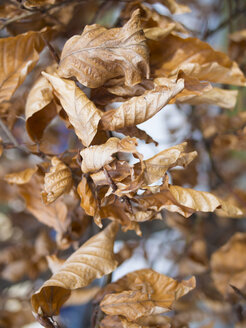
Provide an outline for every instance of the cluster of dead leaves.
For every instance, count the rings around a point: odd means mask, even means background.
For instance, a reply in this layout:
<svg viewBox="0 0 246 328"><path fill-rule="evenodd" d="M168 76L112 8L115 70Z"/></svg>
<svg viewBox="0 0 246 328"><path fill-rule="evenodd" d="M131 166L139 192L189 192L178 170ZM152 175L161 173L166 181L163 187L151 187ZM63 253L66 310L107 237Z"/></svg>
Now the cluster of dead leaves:
<svg viewBox="0 0 246 328"><path fill-rule="evenodd" d="M180 168L195 176L197 151L189 148L186 141L161 151L147 159L138 150L139 140L157 145L156 141L137 126L152 118L168 104L213 105L228 109L234 108L238 91L221 88L221 84L246 86L246 78L236 62L223 53L215 50L208 44L192 36L182 24L169 17L162 15L152 5L157 1L127 2L121 13L121 19L124 25L120 27L107 28L97 24L86 25L80 34L69 37L62 48L59 64L50 60L42 64L42 50L49 50L54 57L58 57L51 44L60 40L64 32L63 27L58 24L48 24L48 18L43 17L39 27L16 35L0 39L0 115L7 126L7 138L14 121L11 110L18 102L18 92L31 82L31 87L25 95L25 128L34 145L29 143L22 151L39 157L38 163L17 172L10 169L4 176L5 182L12 185L25 207L38 221L54 230L57 249L77 248L66 260L58 256L53 246L43 252L35 245L22 245L17 256L16 248L8 248L0 259L2 278L15 281L28 274L32 280L49 266L53 274L31 297L32 308L38 321L46 327L53 327L53 316L58 315L62 306L78 292L80 303L93 297L97 289L84 289L95 279L110 274L131 254L117 258L113 251L114 243L119 227L124 231L133 230L141 236L141 223L162 218L160 213L177 213L187 219L194 213L214 212L223 217L242 218L244 208L239 202L213 193L182 187L186 183L195 186L196 182L180 177ZM195 277L180 282L151 269L144 269L129 273L121 279L102 288L94 299L96 305L104 315L99 327L178 327L175 319L159 315L173 309L175 301L195 288ZM246 293L244 280L245 264L241 261L238 267L231 264L244 252L245 236L238 233L224 246L213 254L210 263L213 280L219 292L223 294L231 292L230 284L242 293ZM213 153L245 149L245 116L243 112L235 117L229 117L223 114L215 117L206 117L201 123L201 130L205 139L209 139ZM191 239L186 255L180 263L180 271L185 275L205 273L209 266L204 238ZM55 120L61 120L64 130L73 132L75 148L68 147L64 152L55 153L45 147L47 131ZM61 5L58 0L41 2L24 0L21 7L1 8L9 18L28 10L35 16L37 11L53 13L55 22L60 20L62 15L54 10ZM173 14L189 12L189 8L172 0L160 1ZM103 228L102 219L111 219L111 223L98 234L84 236L93 219L99 228ZM237 42L245 42L242 33L231 36L233 50ZM2 141L1 146L4 155L11 146L13 140ZM169 182L171 174L172 181L182 181L179 186ZM63 24L71 25L71 16ZM98 4L96 0L92 10L97 10ZM9 32L15 27L8 23ZM82 236L85 242L79 247ZM40 67L35 66L40 59ZM63 137L60 130L58 137Z"/></svg>

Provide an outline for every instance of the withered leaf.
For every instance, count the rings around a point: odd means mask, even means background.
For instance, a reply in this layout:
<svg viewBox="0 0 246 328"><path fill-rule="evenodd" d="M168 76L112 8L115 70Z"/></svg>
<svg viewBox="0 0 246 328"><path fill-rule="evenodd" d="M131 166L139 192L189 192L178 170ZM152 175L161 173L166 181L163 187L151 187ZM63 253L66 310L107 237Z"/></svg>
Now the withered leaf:
<svg viewBox="0 0 246 328"><path fill-rule="evenodd" d="M56 157L53 157L51 161L52 167L51 167L49 172L45 174L44 181L44 190L42 193L42 197L45 204L48 204L53 202L60 196L65 193L70 191L73 182L72 177L71 169L60 160Z"/></svg>
<svg viewBox="0 0 246 328"><path fill-rule="evenodd" d="M29 135L34 141L42 139L43 132L46 127L51 120L56 116L57 110L52 91L52 88L45 77L40 77L36 82L30 91L27 98L25 110L26 122L26 128Z"/></svg>
<svg viewBox="0 0 246 328"><path fill-rule="evenodd" d="M175 76L181 69L186 74L196 77L201 80L209 81L217 83L223 83L244 86L246 85L246 78L236 63L231 60L226 54L215 50L208 44L196 38L188 38L184 39L175 35L168 35L161 43L152 43L152 64L158 67L154 73L158 76Z"/></svg>
<svg viewBox="0 0 246 328"><path fill-rule="evenodd" d="M169 277L159 273L151 269L143 269L128 274L116 282L111 285L106 286L106 290L109 289L109 294L106 294L100 304L102 311L109 315L121 315L125 317L130 321L134 321L141 317L150 315L163 313L171 310L172 304L178 299L189 292L191 290L195 288L195 278L193 277L186 281L179 282Z"/></svg>
<svg viewBox="0 0 246 328"><path fill-rule="evenodd" d="M185 141L184 143L177 145L167 149L160 152L154 156L144 161L145 165L145 180L146 184L151 184L163 177L168 169L177 166L181 166L186 167L197 155L197 151L186 153L187 144Z"/></svg>
<svg viewBox="0 0 246 328"><path fill-rule="evenodd" d="M168 8L172 14L182 14L190 12L190 8L185 5L179 3L175 0L161 0L160 2ZM148 0L147 2L153 3L154 2L158 2L155 0Z"/></svg>
<svg viewBox="0 0 246 328"><path fill-rule="evenodd" d="M22 84L26 77L29 72L33 69L39 58L39 54L45 46L45 42L42 37L49 39L51 33L50 29L45 28L39 32L32 31L12 37L6 38L1 38L0 43L0 90L0 102L9 100L17 88Z"/></svg>
<svg viewBox="0 0 246 328"><path fill-rule="evenodd" d="M32 306L35 312L49 317L58 314L61 307L71 294L71 290L81 288L89 285L91 281L113 271L117 267L117 263L114 258L113 250L114 240L116 234L118 230L118 223L111 223L106 229L92 237L67 259L61 267L59 271L54 274L50 279L46 281L38 291L32 295Z"/></svg>
<svg viewBox="0 0 246 328"><path fill-rule="evenodd" d="M210 265L211 265L212 275L216 288L224 295L233 294L234 292L230 285L234 286L244 293L246 292L246 233L237 233L232 236L228 242L212 254Z"/></svg>
<svg viewBox="0 0 246 328"><path fill-rule="evenodd" d="M173 98L184 89L184 79L179 79L176 83L171 81L167 87L158 87L153 90L147 91L142 95L137 97L134 97L127 101L122 104L118 109L114 109L110 110L103 115L101 119L102 128L106 130L112 130L110 131L119 130L128 127L134 126L141 123L145 122L153 116L158 112Z"/></svg>
<svg viewBox="0 0 246 328"><path fill-rule="evenodd" d="M81 84L85 85L91 88L95 88L101 86L107 81L115 77L121 76L125 76L125 84L131 86L141 82L144 77L149 78L148 51L144 34L141 28L140 19L140 13L138 9L132 15L131 19L121 28L107 29L99 25L86 26L81 36L74 36L66 42L62 52L61 59L58 72L60 76L68 78L68 77L75 76Z"/></svg>
<svg viewBox="0 0 246 328"><path fill-rule="evenodd" d="M243 214L242 210L230 203L222 200L216 196L211 193L207 192L199 191L193 189L170 185L169 189L171 193L174 197L178 203L193 210L197 211L208 212L212 212L219 207L227 213L231 214L232 213L237 216L238 216Z"/></svg>
<svg viewBox="0 0 246 328"><path fill-rule="evenodd" d="M93 216L96 214L98 206L98 204L87 180L85 176L83 176L81 181L78 185L77 190L80 197L81 197L81 201L80 206L85 210L86 214Z"/></svg>
<svg viewBox="0 0 246 328"><path fill-rule="evenodd" d="M80 138L82 142L85 146L89 146L95 136L97 132L97 128L99 121L101 117L101 111L97 109L93 102L89 100L85 94L80 88L76 86L75 82L68 80L63 79L57 76L48 74L44 72L42 74L46 77L51 84L54 89L55 94L60 101L62 106L67 114L70 122L74 128L76 135Z"/></svg>
<svg viewBox="0 0 246 328"><path fill-rule="evenodd" d="M59 233L64 232L67 222L66 223L67 213L67 209L66 205L62 202L58 200L53 204L47 205L44 204L41 195L41 186L43 183L42 177L34 176L28 183L24 184L19 187L21 196L25 199L27 209L42 223L46 225L55 229Z"/></svg>
<svg viewBox="0 0 246 328"><path fill-rule="evenodd" d="M33 168L28 168L22 171L18 172L12 173L5 175L4 180L8 182L8 183L17 184L24 184L29 182L34 174L35 173L37 172L38 167L36 166Z"/></svg>
<svg viewBox="0 0 246 328"><path fill-rule="evenodd" d="M94 172L100 169L105 165L113 161L112 155L118 152L122 152L129 153L138 154L136 148L137 143L135 138L126 137L122 139L119 139L114 137L109 139L105 144L97 146L91 146L82 150L79 154L83 157L81 168L83 173Z"/></svg>

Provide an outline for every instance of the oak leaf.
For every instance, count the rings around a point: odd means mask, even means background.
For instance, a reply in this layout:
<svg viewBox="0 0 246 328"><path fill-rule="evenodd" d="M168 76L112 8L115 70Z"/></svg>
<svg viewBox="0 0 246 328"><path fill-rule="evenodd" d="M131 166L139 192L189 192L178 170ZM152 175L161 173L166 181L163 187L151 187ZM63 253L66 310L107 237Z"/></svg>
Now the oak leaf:
<svg viewBox="0 0 246 328"><path fill-rule="evenodd" d="M43 285L37 292L33 294L31 299L33 310L37 313L42 313L43 316L50 316L57 315L59 312L61 307L71 294L71 290L84 287L90 284L94 279L102 277L103 275L111 273L117 267L117 263L114 258L113 249L114 243L114 239L118 230L118 224L112 222L108 227L88 240L64 262L59 271L54 274L50 279L46 281Z"/></svg>
<svg viewBox="0 0 246 328"><path fill-rule="evenodd" d="M76 135L80 138L82 142L85 146L89 146L95 136L97 132L97 128L99 121L101 117L101 111L97 109L93 102L89 100L84 92L80 88L76 86L75 82L68 80L63 79L57 76L48 74L43 72L44 77L50 82L54 90L55 94L60 101L62 106L67 114L70 122L74 128Z"/></svg>
<svg viewBox="0 0 246 328"><path fill-rule="evenodd" d="M178 299L189 292L191 290L195 288L195 278L193 277L186 281L179 282L169 277L159 273L151 269L143 269L128 274L113 284L106 286L106 292L108 288L108 292L100 303L101 310L108 315L120 315L126 317L127 320L134 321L139 318L145 316L162 313L170 311L173 303Z"/></svg>
<svg viewBox="0 0 246 328"><path fill-rule="evenodd" d="M69 192L73 183L71 169L60 160L56 157L53 157L51 161L52 167L51 167L49 172L45 174L44 181L44 190L42 193L42 198L45 204L48 204L54 202L58 197L67 192Z"/></svg>
<svg viewBox="0 0 246 328"><path fill-rule="evenodd" d="M95 88L101 86L107 81L115 77L121 76L125 76L125 85L132 86L141 82L144 77L149 78L148 51L144 34L141 28L140 19L140 13L138 9L132 15L131 19L121 28L107 29L99 25L86 26L82 34L74 36L66 42L61 55L61 59L58 72L61 77L68 78L72 76L76 77L80 83L91 88Z"/></svg>
<svg viewBox="0 0 246 328"><path fill-rule="evenodd" d="M22 84L26 77L28 73L32 70L39 59L39 54L45 46L45 42L43 38L49 38L51 34L51 29L45 28L39 32L33 31L18 35L14 37L4 38L0 40L0 87L0 102L9 100L17 88Z"/></svg>

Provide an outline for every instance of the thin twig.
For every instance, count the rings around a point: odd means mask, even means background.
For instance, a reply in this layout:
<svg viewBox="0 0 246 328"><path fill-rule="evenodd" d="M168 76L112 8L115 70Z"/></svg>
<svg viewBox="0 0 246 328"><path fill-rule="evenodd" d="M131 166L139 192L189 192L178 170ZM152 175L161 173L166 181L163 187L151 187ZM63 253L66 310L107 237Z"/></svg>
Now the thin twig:
<svg viewBox="0 0 246 328"><path fill-rule="evenodd" d="M212 35L216 33L220 30L224 28L231 23L232 20L235 19L242 14L244 14L246 11L246 6L242 7L244 8L239 9L237 8L234 13L233 13L219 24L216 28L211 30L207 30L203 37L203 39L206 39Z"/></svg>

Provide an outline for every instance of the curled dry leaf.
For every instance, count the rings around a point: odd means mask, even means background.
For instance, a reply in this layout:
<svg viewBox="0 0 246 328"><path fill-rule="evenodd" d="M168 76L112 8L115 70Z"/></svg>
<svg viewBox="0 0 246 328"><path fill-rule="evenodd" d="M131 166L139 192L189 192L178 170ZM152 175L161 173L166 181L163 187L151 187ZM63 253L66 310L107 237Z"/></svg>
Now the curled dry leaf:
<svg viewBox="0 0 246 328"><path fill-rule="evenodd" d="M36 166L33 168L28 168L22 171L18 172L12 173L5 175L4 180L8 182L8 183L17 184L24 184L29 182L34 174L37 172L38 167Z"/></svg>
<svg viewBox="0 0 246 328"><path fill-rule="evenodd" d="M44 189L45 189L42 193L42 198L45 204L48 204L53 202L60 196L65 193L69 192L72 186L73 182L72 177L72 173L69 167L56 157L53 157L51 161L52 167L51 167L49 172L45 174L44 181Z"/></svg>
<svg viewBox="0 0 246 328"><path fill-rule="evenodd" d="M187 13L191 11L190 8L185 5L179 3L175 0L160 0L162 1L158 1L169 9L172 14L182 14ZM158 0L148 0L147 2L153 3L154 2L158 2L156 1Z"/></svg>
<svg viewBox="0 0 246 328"><path fill-rule="evenodd" d="M174 186L170 185L169 189L171 193L174 197L178 203L193 210L197 211L208 212L212 212L219 207L226 213L230 215L239 216L243 214L242 210L229 202L224 201L219 198L211 193L207 192L199 191L188 188L184 188L179 186Z"/></svg>
<svg viewBox="0 0 246 328"><path fill-rule="evenodd" d="M134 321L141 317L156 314L158 314L170 311L173 303L178 299L190 291L195 288L196 282L194 277L193 277L186 281L179 282L169 277L159 273L151 269L145 269L137 271L128 274L116 282L105 287L108 292L100 303L101 310L109 315L120 315L126 317L127 320Z"/></svg>
<svg viewBox="0 0 246 328"><path fill-rule="evenodd" d="M199 79L212 82L230 84L242 86L246 86L246 78L236 63L231 60L226 54L215 50L208 44L196 38L188 38L184 39L175 35L169 35L163 40L161 44L154 41L153 40L151 45L152 55L152 64L157 68L155 72L156 76L174 76L181 70L186 74Z"/></svg>
<svg viewBox="0 0 246 328"><path fill-rule="evenodd" d="M94 88L102 86L105 82L115 77L125 76L125 85L132 86L141 82L145 78L149 78L148 51L145 38L141 26L139 9L132 14L131 19L121 28L107 29L99 25L86 26L81 36L74 36L66 42L62 52L58 73L62 77L69 78L67 77L75 76L81 84Z"/></svg>
<svg viewBox="0 0 246 328"><path fill-rule="evenodd" d="M164 184L155 188L149 188L143 195L134 197L134 200L141 206L143 210L153 210L158 212L165 209L171 212L177 212L185 217L189 217L195 212L214 212L217 208L221 208L227 213L233 213L236 217L242 215L241 209L228 202L223 201L216 196L211 193L207 192L199 191L193 189L180 187L180 186L169 185L169 187L166 182Z"/></svg>
<svg viewBox="0 0 246 328"><path fill-rule="evenodd" d="M19 186L20 194L24 199L26 203L26 208L42 223L50 227L55 229L60 235L66 230L67 220L66 222L67 214L67 209L66 205L62 202L58 200L53 204L47 205L46 206L42 200L41 193L41 186L43 183L42 177L35 175L30 181L30 182Z"/></svg>
<svg viewBox="0 0 246 328"><path fill-rule="evenodd" d="M193 105L208 104L213 104L225 108L231 109L235 107L238 91L236 90L226 90L214 87L213 87L208 83L199 81L196 77L194 77L187 75L182 71L179 71L178 78L184 78L185 83L184 84L184 90L178 94L175 98L170 101L172 103L176 103L180 104L185 103ZM168 78L158 77L153 81L159 86L163 86L167 85L169 80Z"/></svg>
<svg viewBox="0 0 246 328"><path fill-rule="evenodd" d="M197 155L197 151L186 153L187 141L183 143L175 146L160 152L154 156L144 161L145 165L145 182L147 185L151 184L155 182L164 176L167 170L173 167L177 166L181 166L186 167Z"/></svg>
<svg viewBox="0 0 246 328"><path fill-rule="evenodd" d="M67 114L70 122L74 128L76 135L80 138L82 142L85 146L89 146L95 136L97 132L97 128L99 121L101 117L101 111L97 109L93 102L89 100L85 94L80 88L76 86L75 82L69 80L61 79L60 77L43 72L42 74L46 77L51 84L54 90L55 94L60 101L62 106Z"/></svg>
<svg viewBox="0 0 246 328"><path fill-rule="evenodd" d="M42 315L48 317L58 314L61 307L71 294L71 290L84 287L90 284L94 279L102 277L103 275L111 273L117 267L117 263L114 258L113 249L115 236L118 230L118 223L111 223L106 229L92 237L67 259L61 267L59 271L54 274L50 279L46 281L38 291L32 295L31 301L34 312Z"/></svg>
<svg viewBox="0 0 246 328"><path fill-rule="evenodd" d="M212 255L210 263L212 272L212 277L214 281L216 287L224 296L235 293L230 285L232 285L239 289L242 293L246 293L246 233L235 233L229 241L215 252Z"/></svg>
<svg viewBox="0 0 246 328"><path fill-rule="evenodd" d="M106 130L117 130L137 125L146 121L156 114L158 112L173 98L184 89L184 79L180 79L176 82L170 82L167 87L158 87L154 90L146 91L143 95L138 97L134 97L127 101L122 104L118 109L114 109L110 110L103 115L101 119L102 128Z"/></svg>
<svg viewBox="0 0 246 328"><path fill-rule="evenodd" d="M88 182L87 178L84 176L83 176L81 181L78 185L77 190L78 193L81 198L81 201L80 205L85 211L87 215L93 216L96 214L98 207L98 203Z"/></svg>
<svg viewBox="0 0 246 328"><path fill-rule="evenodd" d="M26 77L29 72L33 69L39 58L39 54L45 46L45 42L43 38L49 39L52 33L50 29L46 28L38 32L32 31L12 37L6 38L1 38L0 43L0 102L9 100L17 88L22 84Z"/></svg>
<svg viewBox="0 0 246 328"><path fill-rule="evenodd" d="M82 150L79 154L83 157L81 168L83 173L94 172L100 169L107 164L113 161L112 155L118 152L131 153L141 155L137 153L136 147L137 143L135 138L126 137L121 140L113 137L109 139L105 144L97 146L91 146Z"/></svg>
<svg viewBox="0 0 246 328"><path fill-rule="evenodd" d="M45 77L40 77L36 82L30 91L27 98L25 110L26 122L26 128L29 135L34 141L42 139L43 132L46 127L51 120L56 116L57 110L53 95L51 86Z"/></svg>

